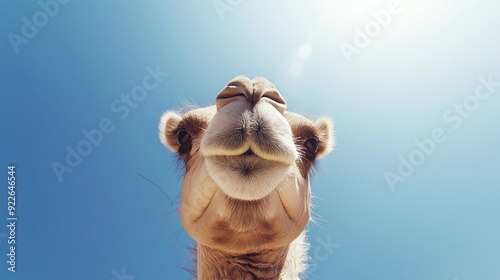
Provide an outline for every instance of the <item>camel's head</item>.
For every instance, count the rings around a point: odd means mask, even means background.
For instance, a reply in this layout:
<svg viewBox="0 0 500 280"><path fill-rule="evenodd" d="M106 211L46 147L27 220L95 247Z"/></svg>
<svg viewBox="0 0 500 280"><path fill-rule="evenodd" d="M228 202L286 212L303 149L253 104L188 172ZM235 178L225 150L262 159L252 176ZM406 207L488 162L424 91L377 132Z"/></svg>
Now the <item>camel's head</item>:
<svg viewBox="0 0 500 280"><path fill-rule="evenodd" d="M333 148L332 122L324 117L315 122L286 110L286 102L272 83L263 78L248 79L242 75L233 79L216 97L215 106L191 110L183 115L170 111L162 116L160 124L160 140L185 162L185 174L182 186L180 213L183 224L188 233L199 243L206 246L234 253L245 253L287 245L303 231L310 217L310 197L309 172L315 161L329 152Z"/></svg>

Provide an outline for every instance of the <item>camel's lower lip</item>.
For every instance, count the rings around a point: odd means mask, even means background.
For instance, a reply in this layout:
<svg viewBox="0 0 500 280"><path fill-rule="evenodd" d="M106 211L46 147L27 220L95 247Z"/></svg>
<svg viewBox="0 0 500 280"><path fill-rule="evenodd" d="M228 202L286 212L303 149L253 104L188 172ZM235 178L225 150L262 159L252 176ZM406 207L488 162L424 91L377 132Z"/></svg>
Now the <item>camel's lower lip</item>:
<svg viewBox="0 0 500 280"><path fill-rule="evenodd" d="M275 161L271 161L254 155L240 155L236 156L211 156L206 158L206 165L209 175L219 188L227 195L233 198L245 200L257 200L262 198L271 193L277 186L289 171L290 165Z"/></svg>

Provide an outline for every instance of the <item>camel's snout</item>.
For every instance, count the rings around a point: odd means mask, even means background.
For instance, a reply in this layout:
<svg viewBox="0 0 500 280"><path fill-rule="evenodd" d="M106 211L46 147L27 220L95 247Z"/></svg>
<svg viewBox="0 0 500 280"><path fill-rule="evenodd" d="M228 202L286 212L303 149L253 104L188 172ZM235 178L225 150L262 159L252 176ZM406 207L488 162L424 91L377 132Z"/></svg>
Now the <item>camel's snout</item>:
<svg viewBox="0 0 500 280"><path fill-rule="evenodd" d="M240 156L251 150L254 154L262 159L291 166L298 157L298 152L293 140L293 136L291 128L285 117L286 102L274 85L264 78L258 77L252 80L244 76L238 76L230 81L224 89L216 96L216 107L217 111L205 131L200 143L200 151L205 157L220 156Z"/></svg>
<svg viewBox="0 0 500 280"><path fill-rule="evenodd" d="M216 107L218 111L229 103L237 101L242 101L247 102L253 105L257 104L259 102L264 101L270 103L278 111L282 114L284 114L286 107L286 101L278 91L274 85L266 79L261 77L257 77L252 80L245 76L238 76L231 80L223 90L216 96Z"/></svg>

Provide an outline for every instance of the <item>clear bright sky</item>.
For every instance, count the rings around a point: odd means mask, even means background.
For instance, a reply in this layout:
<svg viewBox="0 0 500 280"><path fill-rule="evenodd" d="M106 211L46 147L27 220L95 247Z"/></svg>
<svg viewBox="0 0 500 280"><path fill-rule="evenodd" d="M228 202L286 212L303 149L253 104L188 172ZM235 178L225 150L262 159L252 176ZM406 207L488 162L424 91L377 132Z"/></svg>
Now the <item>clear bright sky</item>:
<svg viewBox="0 0 500 280"><path fill-rule="evenodd" d="M192 268L188 249L195 244L181 227L178 211L182 170L172 154L159 142L157 126L162 111L181 108L187 103L211 105L216 94L236 75L264 76L274 83L288 102L288 109L315 118L324 115L334 118L337 143L336 150L321 162L312 182L316 223L308 226L311 262L308 279L332 280L500 280L500 31L499 2L491 0L395 1L388 0L292 1L237 0L155 1L42 0L38 1L2 1L0 5L0 93L0 182L0 279L12 280L132 280L191 279L183 268ZM7 165L16 164L16 273L8 272Z"/></svg>

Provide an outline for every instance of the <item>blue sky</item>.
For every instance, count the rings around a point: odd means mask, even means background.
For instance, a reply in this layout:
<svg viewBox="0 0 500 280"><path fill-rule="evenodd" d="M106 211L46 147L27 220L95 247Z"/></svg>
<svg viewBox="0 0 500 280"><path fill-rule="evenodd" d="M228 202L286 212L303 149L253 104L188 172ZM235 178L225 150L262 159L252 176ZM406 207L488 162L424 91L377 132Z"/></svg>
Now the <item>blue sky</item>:
<svg viewBox="0 0 500 280"><path fill-rule="evenodd" d="M158 140L157 123L163 111L182 107L187 103L210 106L219 90L235 75L264 76L273 82L288 101L288 109L315 118L324 115L334 118L337 141L336 150L322 161L312 181L315 223L308 226L312 263L308 279L364 280L369 279L414 280L496 280L500 278L500 148L500 69L499 2L491 0L395 1L244 1L111 1L45 0L1 2L0 84L1 88L0 158L4 190L0 191L0 279L80 280L95 279L191 279L183 267L192 267L188 249L195 244L183 230L178 215L179 195L182 172L175 158ZM17 188L16 273L7 271L7 166L15 163ZM53 166L66 166L58 175Z"/></svg>

